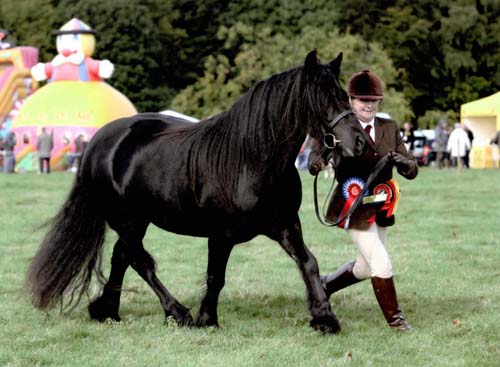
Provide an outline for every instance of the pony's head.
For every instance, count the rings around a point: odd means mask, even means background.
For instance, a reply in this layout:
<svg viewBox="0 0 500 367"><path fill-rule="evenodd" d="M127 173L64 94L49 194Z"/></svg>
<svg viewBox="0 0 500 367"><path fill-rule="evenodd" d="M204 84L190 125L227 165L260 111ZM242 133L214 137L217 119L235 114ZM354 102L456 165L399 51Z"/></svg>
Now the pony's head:
<svg viewBox="0 0 500 367"><path fill-rule="evenodd" d="M302 74L303 98L300 109L301 120L309 122L308 132L311 137L319 142L324 152L323 156L326 160L333 159L336 166L342 158L350 158L362 155L369 143L367 138L350 107L347 93L341 86L339 82L340 67L342 60L342 52L333 60L327 64L319 63L315 51L311 51L306 57Z"/></svg>

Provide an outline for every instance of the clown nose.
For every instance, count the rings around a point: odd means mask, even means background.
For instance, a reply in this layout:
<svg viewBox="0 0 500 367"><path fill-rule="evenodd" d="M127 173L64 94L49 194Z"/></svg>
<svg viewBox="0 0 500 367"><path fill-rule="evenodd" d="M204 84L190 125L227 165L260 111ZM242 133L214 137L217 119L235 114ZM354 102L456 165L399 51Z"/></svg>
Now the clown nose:
<svg viewBox="0 0 500 367"><path fill-rule="evenodd" d="M68 49L63 49L61 52L61 54L65 57L67 57L73 53L75 52Z"/></svg>

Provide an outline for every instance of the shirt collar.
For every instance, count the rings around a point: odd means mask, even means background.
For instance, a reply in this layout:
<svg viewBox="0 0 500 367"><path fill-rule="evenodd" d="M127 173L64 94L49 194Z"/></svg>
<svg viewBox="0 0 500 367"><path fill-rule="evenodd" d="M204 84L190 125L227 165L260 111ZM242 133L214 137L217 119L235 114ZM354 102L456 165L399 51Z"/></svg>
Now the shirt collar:
<svg viewBox="0 0 500 367"><path fill-rule="evenodd" d="M375 119L373 118L372 120L367 123L363 122L362 121L358 119L358 120L362 126L363 130L367 125L371 125L373 129L374 125L374 123Z"/></svg>

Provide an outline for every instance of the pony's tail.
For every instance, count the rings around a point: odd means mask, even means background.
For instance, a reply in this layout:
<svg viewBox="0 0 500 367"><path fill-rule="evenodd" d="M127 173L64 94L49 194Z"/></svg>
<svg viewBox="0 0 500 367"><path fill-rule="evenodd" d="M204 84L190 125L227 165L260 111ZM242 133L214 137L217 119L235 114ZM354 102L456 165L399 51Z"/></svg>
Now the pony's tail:
<svg viewBox="0 0 500 367"><path fill-rule="evenodd" d="M50 230L45 236L38 251L29 266L25 284L31 295L34 306L40 309L49 309L60 303L62 308L64 295L70 295L66 307L72 304L76 306L89 287L93 271L102 279L101 267L101 253L104 241L106 225L105 219L96 205L97 199L91 195L91 189L80 182L82 176L78 175L67 199L52 222Z"/></svg>

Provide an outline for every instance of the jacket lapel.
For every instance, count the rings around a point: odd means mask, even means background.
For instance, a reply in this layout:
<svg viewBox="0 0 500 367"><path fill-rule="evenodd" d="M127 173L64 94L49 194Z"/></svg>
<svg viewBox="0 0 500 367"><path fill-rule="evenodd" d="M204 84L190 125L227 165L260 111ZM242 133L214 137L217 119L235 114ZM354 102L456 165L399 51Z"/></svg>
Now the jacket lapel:
<svg viewBox="0 0 500 367"><path fill-rule="evenodd" d="M385 133L385 124L381 123L381 121L377 118L376 117L374 122L375 132L375 146L378 148L380 144L383 140Z"/></svg>

